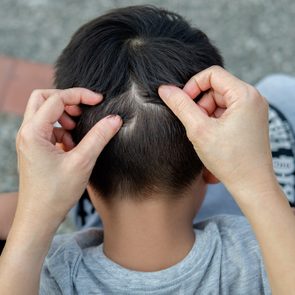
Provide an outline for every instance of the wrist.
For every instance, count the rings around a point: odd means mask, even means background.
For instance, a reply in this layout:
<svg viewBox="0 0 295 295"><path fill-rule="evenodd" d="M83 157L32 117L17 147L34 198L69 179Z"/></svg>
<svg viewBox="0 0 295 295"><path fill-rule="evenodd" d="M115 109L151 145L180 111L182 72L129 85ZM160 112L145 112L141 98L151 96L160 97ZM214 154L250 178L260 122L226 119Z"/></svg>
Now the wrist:
<svg viewBox="0 0 295 295"><path fill-rule="evenodd" d="M31 224L31 226L35 226L37 228L40 226L48 228L49 232L51 230L56 231L60 224L62 223L67 212L61 212L60 208L62 204L57 204L52 205L49 201L46 201L51 199L50 195L41 194L37 194L33 192L27 192L19 191L19 198L16 210L15 220L20 220L21 223ZM26 196L30 195L30 201ZM42 197L39 196L42 195Z"/></svg>
<svg viewBox="0 0 295 295"><path fill-rule="evenodd" d="M237 202L255 201L257 198L261 199L267 196L275 190L281 189L278 183L275 175L272 169L267 170L260 171L256 171L253 173L249 173L246 175L241 175L232 180L223 183L224 184Z"/></svg>
<svg viewBox="0 0 295 295"><path fill-rule="evenodd" d="M22 218L16 214L16 217L14 221L10 232L1 258L7 267L13 269L22 263L22 269L25 270L27 265L37 271L41 271L42 266L57 228L56 225L37 220Z"/></svg>
<svg viewBox="0 0 295 295"><path fill-rule="evenodd" d="M40 275L44 261L52 241L55 231L53 226L30 221L25 219L18 219L17 215L7 239L6 244L0 259L0 279L1 291L7 291L7 294L11 294L11 290L15 288L19 290L17 285L13 286L13 282L23 282L28 285L28 289L38 290ZM23 291L27 294L26 287Z"/></svg>
<svg viewBox="0 0 295 295"><path fill-rule="evenodd" d="M228 188L232 195L235 200L247 218L250 215L256 214L261 215L261 211L264 211L271 207L275 210L280 202L285 208L289 207L289 203L278 182L274 173L268 173L252 179L251 178L246 181L242 182L237 185L233 185Z"/></svg>

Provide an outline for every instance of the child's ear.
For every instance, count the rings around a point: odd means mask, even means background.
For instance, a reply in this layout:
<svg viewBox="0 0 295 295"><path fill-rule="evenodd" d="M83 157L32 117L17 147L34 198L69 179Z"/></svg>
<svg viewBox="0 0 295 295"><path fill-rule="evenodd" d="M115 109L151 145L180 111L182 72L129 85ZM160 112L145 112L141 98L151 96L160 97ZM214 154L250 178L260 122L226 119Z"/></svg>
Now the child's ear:
<svg viewBox="0 0 295 295"><path fill-rule="evenodd" d="M208 169L204 167L203 170L202 176L204 180L207 184L216 184L220 182L219 179L216 178Z"/></svg>
<svg viewBox="0 0 295 295"><path fill-rule="evenodd" d="M89 198L92 204L93 204L94 200L96 200L98 197L98 195L90 184L88 183L86 187L86 189L88 193Z"/></svg>

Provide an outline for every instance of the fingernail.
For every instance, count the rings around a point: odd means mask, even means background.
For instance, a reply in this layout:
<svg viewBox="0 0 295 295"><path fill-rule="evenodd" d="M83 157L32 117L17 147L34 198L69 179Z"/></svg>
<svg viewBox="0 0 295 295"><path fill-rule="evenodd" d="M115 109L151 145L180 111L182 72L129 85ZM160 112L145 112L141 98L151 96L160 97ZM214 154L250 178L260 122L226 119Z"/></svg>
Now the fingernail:
<svg viewBox="0 0 295 295"><path fill-rule="evenodd" d="M119 128L122 123L122 120L120 116L118 115L110 115L105 118L114 126L117 127L119 126Z"/></svg>
<svg viewBox="0 0 295 295"><path fill-rule="evenodd" d="M169 95L170 95L172 91L172 87L167 85L162 85L161 87L160 85L158 92L159 90L159 95L164 98L169 97Z"/></svg>
<svg viewBox="0 0 295 295"><path fill-rule="evenodd" d="M98 103L102 101L103 99L103 95L100 93L95 93L98 100L99 100Z"/></svg>

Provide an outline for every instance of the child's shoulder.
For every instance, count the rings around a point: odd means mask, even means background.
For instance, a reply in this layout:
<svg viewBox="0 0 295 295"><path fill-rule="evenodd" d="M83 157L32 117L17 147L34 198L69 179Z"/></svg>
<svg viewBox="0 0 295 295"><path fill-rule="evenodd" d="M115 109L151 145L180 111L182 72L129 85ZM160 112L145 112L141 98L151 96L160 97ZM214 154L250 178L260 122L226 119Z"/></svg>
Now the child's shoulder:
<svg viewBox="0 0 295 295"><path fill-rule="evenodd" d="M213 217L212 217L195 224L194 227L201 234L207 237L211 240L214 238L219 240L219 242L222 246L224 255L228 255L232 256L236 253L240 253L245 251L244 257L247 256L245 253L250 254L249 252L253 252L251 257L260 261L261 259L260 249L254 233L251 226L248 221L244 216L232 215L218 215Z"/></svg>
<svg viewBox="0 0 295 295"><path fill-rule="evenodd" d="M234 233L238 234L245 233L253 234L251 226L248 221L244 216L236 215L230 215L225 214L221 215L218 215L208 218L205 219L195 224L194 223L194 228L198 230L205 230L209 231L212 230L217 230L221 235L226 234L230 234Z"/></svg>
<svg viewBox="0 0 295 295"><path fill-rule="evenodd" d="M232 215L219 215L207 219L194 225L197 232L197 239L201 237L204 247L210 247L215 254L215 262L211 262L211 267L215 263L220 273L220 279L226 286L230 286L234 290L248 290L250 281L253 289L263 290L262 294L271 294L270 289L261 254L259 245L251 226L245 217Z"/></svg>
<svg viewBox="0 0 295 295"><path fill-rule="evenodd" d="M91 247L96 246L101 244L103 240L103 233L102 229L92 228L81 230L81 231L65 234L56 235L53 240L47 257L51 257L51 256L59 254L66 251L74 253L79 254L85 249Z"/></svg>

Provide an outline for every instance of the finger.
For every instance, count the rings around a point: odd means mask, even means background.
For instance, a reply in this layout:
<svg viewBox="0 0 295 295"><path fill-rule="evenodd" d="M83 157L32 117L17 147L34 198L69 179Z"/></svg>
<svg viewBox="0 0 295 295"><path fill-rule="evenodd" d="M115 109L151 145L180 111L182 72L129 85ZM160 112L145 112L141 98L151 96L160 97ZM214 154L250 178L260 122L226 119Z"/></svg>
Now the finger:
<svg viewBox="0 0 295 295"><path fill-rule="evenodd" d="M163 85L158 88L159 95L165 103L180 120L186 128L190 127L194 123L203 123L208 117L201 109L189 96L186 92L179 88L174 86Z"/></svg>
<svg viewBox="0 0 295 295"><path fill-rule="evenodd" d="M71 105L73 106L65 106L65 109L66 113L70 115L71 116L80 116L82 112L79 106L75 105Z"/></svg>
<svg viewBox="0 0 295 295"><path fill-rule="evenodd" d="M218 106L221 103L227 107L231 105L234 101L244 94L245 89L248 85L222 68L218 66L213 66L203 71L200 72L191 78L186 84L183 89L190 97L194 98L202 92L206 91L209 89L213 89L216 93L220 94L221 101L217 101ZM235 95L226 95L230 91Z"/></svg>
<svg viewBox="0 0 295 295"><path fill-rule="evenodd" d="M64 112L58 121L63 128L69 130L73 130L71 129L75 128L76 124L70 116L65 112Z"/></svg>
<svg viewBox="0 0 295 295"><path fill-rule="evenodd" d="M54 138L53 143L62 143L64 147L64 150L68 151L74 148L75 145L70 134L63 128L56 128L56 126L53 130L53 136Z"/></svg>
<svg viewBox="0 0 295 295"><path fill-rule="evenodd" d="M36 112L44 102L49 96L60 91L59 89L37 89L33 91L29 99L25 110L23 122L27 122Z"/></svg>
<svg viewBox="0 0 295 295"><path fill-rule="evenodd" d="M199 106L206 110L207 114L210 116L212 116L216 111L217 110L221 108L226 109L226 108L223 97L218 93L212 90L211 89L210 91L206 92L203 96L197 103Z"/></svg>
<svg viewBox="0 0 295 295"><path fill-rule="evenodd" d="M214 117L216 118L220 118L226 110L225 108L217 108L214 112Z"/></svg>
<svg viewBox="0 0 295 295"><path fill-rule="evenodd" d="M64 148L64 151L68 151L72 150L75 146L75 144L72 139L72 135L71 137L70 133L66 132L62 139L62 143Z"/></svg>
<svg viewBox="0 0 295 295"><path fill-rule="evenodd" d="M87 89L81 88L71 88L69 89L63 90L48 97L48 98L42 105L39 109L36 114L36 120L39 124L46 123L52 124L60 118L64 111L66 105L77 105L81 103L90 105L94 105L102 101L102 95L93 92Z"/></svg>
<svg viewBox="0 0 295 295"><path fill-rule="evenodd" d="M56 143L55 146L59 148L61 150L65 151L64 145L61 143Z"/></svg>
<svg viewBox="0 0 295 295"><path fill-rule="evenodd" d="M213 91L210 90L209 92L205 93L201 99L196 103L205 110L210 117L215 110L216 110L217 106L213 97Z"/></svg>
<svg viewBox="0 0 295 295"><path fill-rule="evenodd" d="M101 120L95 125L92 128L85 136L77 146L73 149L72 153L79 156L81 160L86 161L84 160L89 160L92 165L91 170L94 165L98 156L109 141L118 131L122 125L122 119L117 115L115 116L111 115Z"/></svg>

